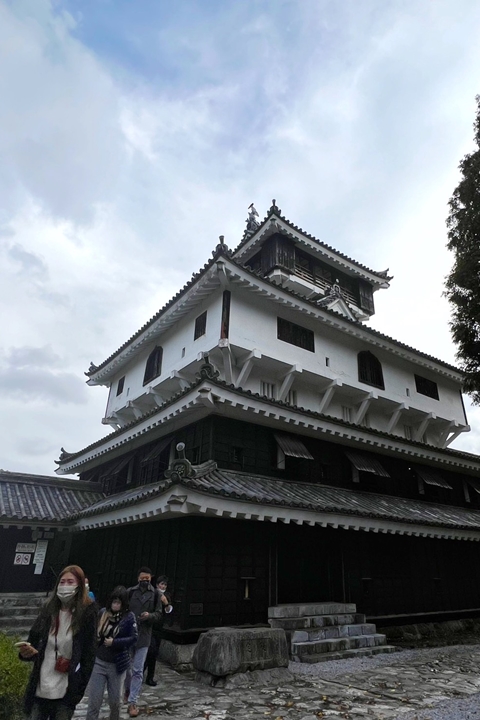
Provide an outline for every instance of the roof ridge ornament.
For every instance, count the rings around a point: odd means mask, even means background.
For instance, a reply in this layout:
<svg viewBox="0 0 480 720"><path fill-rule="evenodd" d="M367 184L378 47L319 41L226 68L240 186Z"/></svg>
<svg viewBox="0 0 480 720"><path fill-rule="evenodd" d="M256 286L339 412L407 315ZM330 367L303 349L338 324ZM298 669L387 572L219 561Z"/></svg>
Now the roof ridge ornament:
<svg viewBox="0 0 480 720"><path fill-rule="evenodd" d="M274 199L272 199L272 204L269 210L268 214L276 214L279 216L281 216L281 212L280 208L276 205L276 200Z"/></svg>
<svg viewBox="0 0 480 720"><path fill-rule="evenodd" d="M74 453L70 453L66 451L63 447L61 447L61 451L59 457L59 459L54 461L56 464L60 464L65 461L69 458L76 454Z"/></svg>
<svg viewBox="0 0 480 720"><path fill-rule="evenodd" d="M181 442L176 445L176 449L180 457L173 459L168 468L164 473L165 477L174 481L178 481L183 478L194 477L196 473L190 461L185 457L185 444Z"/></svg>
<svg viewBox="0 0 480 720"><path fill-rule="evenodd" d="M214 257L218 254L221 253L225 255L229 256L233 253L232 252L227 245L224 240L224 235L220 235L219 238L219 242L212 253L213 258Z"/></svg>
<svg viewBox="0 0 480 720"><path fill-rule="evenodd" d="M245 236L249 236L253 235L260 226L260 224L257 219L259 215L255 207L253 201L248 208L248 216L246 221L246 225Z"/></svg>
<svg viewBox="0 0 480 720"><path fill-rule="evenodd" d="M93 363L91 360L89 368L87 372L84 372L84 375L89 376L93 373L98 369L98 366Z"/></svg>
<svg viewBox="0 0 480 720"><path fill-rule="evenodd" d="M208 354L204 354L203 362L199 369L197 376L200 380L206 379L209 380L214 380L219 377L220 374L217 368L210 362Z"/></svg>

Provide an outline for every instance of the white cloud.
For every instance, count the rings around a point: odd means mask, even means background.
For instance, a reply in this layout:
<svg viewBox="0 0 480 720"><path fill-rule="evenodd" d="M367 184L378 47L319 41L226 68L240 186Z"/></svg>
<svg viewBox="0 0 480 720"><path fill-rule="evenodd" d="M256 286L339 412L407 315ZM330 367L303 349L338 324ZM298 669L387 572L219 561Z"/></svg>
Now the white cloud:
<svg viewBox="0 0 480 720"><path fill-rule="evenodd" d="M166 302L209 257L220 233L233 248L242 236L247 207L253 200L262 215L274 196L288 217L325 241L377 270L389 266L395 277L390 291L379 293L374 327L449 362L455 359L448 331L448 307L441 295L450 260L444 249L446 202L455 184L457 163L470 144L480 51L476 36L480 11L474 3L443 0L420 7L416 2L285 2L224 6L217 18L198 8L192 19L172 11L173 29L160 27L145 52L161 59L166 71L155 77L133 73L132 68L101 57L81 43L73 18L46 0L0 1L0 198L0 302L8 314L0 379L5 395L0 466L49 474L61 445L74 452L109 431L100 424L106 400L105 389L84 387L83 371L106 358ZM479 428L478 411L470 416Z"/></svg>

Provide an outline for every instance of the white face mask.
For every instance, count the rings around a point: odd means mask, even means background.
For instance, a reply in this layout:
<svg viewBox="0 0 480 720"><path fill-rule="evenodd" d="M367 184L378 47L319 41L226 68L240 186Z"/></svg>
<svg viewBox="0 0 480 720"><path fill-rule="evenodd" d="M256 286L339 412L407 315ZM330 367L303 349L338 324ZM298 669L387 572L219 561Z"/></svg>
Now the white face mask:
<svg viewBox="0 0 480 720"><path fill-rule="evenodd" d="M72 599L75 594L77 590L78 586L59 586L57 589L57 596L61 601L61 602L65 603Z"/></svg>

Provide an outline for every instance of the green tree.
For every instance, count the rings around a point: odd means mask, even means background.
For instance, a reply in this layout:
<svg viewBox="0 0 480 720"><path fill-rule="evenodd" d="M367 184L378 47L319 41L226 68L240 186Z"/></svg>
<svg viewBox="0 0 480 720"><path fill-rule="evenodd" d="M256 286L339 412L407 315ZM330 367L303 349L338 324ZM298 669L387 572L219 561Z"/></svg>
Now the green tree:
<svg viewBox="0 0 480 720"><path fill-rule="evenodd" d="M480 405L480 94L477 98L477 110L474 125L474 136L477 149L463 158L459 166L462 176L449 202L449 213L447 221L448 235L448 247L454 254L454 263L445 283L447 297L452 307L452 319L450 324L453 338L457 346L457 357L466 376L464 386L465 390L471 397L474 404Z"/></svg>

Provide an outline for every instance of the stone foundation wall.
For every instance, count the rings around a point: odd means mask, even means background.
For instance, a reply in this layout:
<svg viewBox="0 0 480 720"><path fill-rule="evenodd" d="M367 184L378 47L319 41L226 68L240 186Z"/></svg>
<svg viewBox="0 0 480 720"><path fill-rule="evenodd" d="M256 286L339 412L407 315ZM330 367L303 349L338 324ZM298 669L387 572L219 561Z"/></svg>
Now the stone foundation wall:
<svg viewBox="0 0 480 720"><path fill-rule="evenodd" d="M378 630L386 635L388 642L395 644L395 642L418 642L424 640L453 640L457 635L459 639L466 634L473 635L480 635L480 618L463 619L441 622L423 623L395 626L389 626L379 627Z"/></svg>

